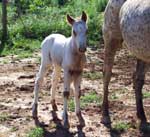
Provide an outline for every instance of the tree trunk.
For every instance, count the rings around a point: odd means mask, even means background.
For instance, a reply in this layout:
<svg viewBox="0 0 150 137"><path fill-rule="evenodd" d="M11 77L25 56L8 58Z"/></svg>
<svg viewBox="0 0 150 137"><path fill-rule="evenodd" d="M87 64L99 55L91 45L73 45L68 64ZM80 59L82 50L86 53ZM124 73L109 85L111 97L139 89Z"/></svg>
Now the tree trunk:
<svg viewBox="0 0 150 137"><path fill-rule="evenodd" d="M7 40L8 36L7 29L7 0L2 0L2 45L4 45Z"/></svg>

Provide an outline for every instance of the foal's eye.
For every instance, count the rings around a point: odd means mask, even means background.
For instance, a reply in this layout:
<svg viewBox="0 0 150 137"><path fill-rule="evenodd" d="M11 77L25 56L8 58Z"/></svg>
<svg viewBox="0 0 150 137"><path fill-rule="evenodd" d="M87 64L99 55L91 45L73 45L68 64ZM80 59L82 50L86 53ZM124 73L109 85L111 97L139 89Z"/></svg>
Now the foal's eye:
<svg viewBox="0 0 150 137"><path fill-rule="evenodd" d="M75 37L77 35L75 31L73 29L73 33Z"/></svg>

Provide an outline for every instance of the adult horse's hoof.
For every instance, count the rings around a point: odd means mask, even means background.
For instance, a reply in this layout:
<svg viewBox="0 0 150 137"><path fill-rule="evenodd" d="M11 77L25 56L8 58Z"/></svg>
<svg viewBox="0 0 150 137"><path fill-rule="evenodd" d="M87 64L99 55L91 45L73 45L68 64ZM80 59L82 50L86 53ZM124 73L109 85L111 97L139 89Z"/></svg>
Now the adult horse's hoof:
<svg viewBox="0 0 150 137"><path fill-rule="evenodd" d="M111 121L109 116L102 116L101 123L105 125L107 127L109 127L111 125Z"/></svg>
<svg viewBox="0 0 150 137"><path fill-rule="evenodd" d="M146 133L150 133L150 123L146 122L141 122L139 129L141 132Z"/></svg>
<svg viewBox="0 0 150 137"><path fill-rule="evenodd" d="M38 104L33 104L32 109L32 115L33 119L37 119L37 112L38 114L37 109Z"/></svg>

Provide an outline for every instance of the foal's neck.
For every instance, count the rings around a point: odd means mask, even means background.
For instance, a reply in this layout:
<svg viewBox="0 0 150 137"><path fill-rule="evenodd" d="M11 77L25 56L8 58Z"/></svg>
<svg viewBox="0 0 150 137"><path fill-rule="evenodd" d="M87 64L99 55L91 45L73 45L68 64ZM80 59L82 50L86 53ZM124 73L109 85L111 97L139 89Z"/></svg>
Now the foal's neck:
<svg viewBox="0 0 150 137"><path fill-rule="evenodd" d="M77 45L73 36L71 36L70 42L71 52L74 57L81 57L85 55L86 54L80 54L78 51Z"/></svg>

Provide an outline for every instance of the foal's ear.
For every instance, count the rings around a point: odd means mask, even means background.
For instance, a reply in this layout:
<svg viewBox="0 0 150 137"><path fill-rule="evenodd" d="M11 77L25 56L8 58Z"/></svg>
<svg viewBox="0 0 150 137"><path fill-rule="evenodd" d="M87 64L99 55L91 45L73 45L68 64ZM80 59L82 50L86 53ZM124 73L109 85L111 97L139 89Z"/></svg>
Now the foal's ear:
<svg viewBox="0 0 150 137"><path fill-rule="evenodd" d="M87 15L83 10L82 13L81 19L85 22L87 21Z"/></svg>
<svg viewBox="0 0 150 137"><path fill-rule="evenodd" d="M69 24L73 25L73 24L75 21L73 17L71 17L68 13L67 16L67 20Z"/></svg>

